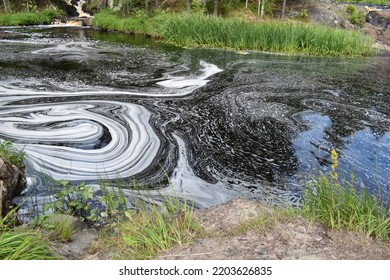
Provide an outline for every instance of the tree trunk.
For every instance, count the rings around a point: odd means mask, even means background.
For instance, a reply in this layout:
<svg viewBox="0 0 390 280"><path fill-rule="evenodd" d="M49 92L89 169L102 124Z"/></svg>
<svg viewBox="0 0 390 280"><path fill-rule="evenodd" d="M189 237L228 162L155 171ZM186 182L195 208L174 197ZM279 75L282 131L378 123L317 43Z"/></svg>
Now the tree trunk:
<svg viewBox="0 0 390 280"><path fill-rule="evenodd" d="M186 12L189 13L190 12L191 4L191 0L186 0Z"/></svg>
<svg viewBox="0 0 390 280"><path fill-rule="evenodd" d="M286 6L286 0L283 0L282 11L282 19L284 22L285 18Z"/></svg>
<svg viewBox="0 0 390 280"><path fill-rule="evenodd" d="M261 11L261 15L260 15L261 17L262 19L265 13L265 1L267 0L262 0Z"/></svg>
<svg viewBox="0 0 390 280"><path fill-rule="evenodd" d="M155 0L155 9L158 9L159 7L159 0Z"/></svg>
<svg viewBox="0 0 390 280"><path fill-rule="evenodd" d="M6 12L10 12L10 5L9 0L3 0L4 10Z"/></svg>
<svg viewBox="0 0 390 280"><path fill-rule="evenodd" d="M147 16L149 16L149 0L145 0L145 11Z"/></svg>
<svg viewBox="0 0 390 280"><path fill-rule="evenodd" d="M218 16L218 12L219 0L214 0L214 16Z"/></svg>

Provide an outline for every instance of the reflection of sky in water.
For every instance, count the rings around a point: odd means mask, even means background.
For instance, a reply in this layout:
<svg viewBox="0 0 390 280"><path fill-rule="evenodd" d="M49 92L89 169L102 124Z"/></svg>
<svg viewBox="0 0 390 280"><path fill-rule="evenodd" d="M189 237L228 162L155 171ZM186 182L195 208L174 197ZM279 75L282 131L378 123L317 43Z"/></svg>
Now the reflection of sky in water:
<svg viewBox="0 0 390 280"><path fill-rule="evenodd" d="M339 165L337 170L341 178L346 177L348 181L352 171L355 175L355 181L359 184L363 183L365 187L373 193L377 193L378 186L380 187L380 191L386 200L390 200L390 131L379 137L375 136L369 128L356 132L352 135L343 139L344 144L340 147L334 147L332 143L328 140L325 130L330 127L332 123L329 117L317 114L313 112L304 112L298 117L310 128L300 133L293 142L293 146L300 166L304 172L309 172L313 173L319 170L325 173L330 172L330 152L333 147L339 152Z"/></svg>

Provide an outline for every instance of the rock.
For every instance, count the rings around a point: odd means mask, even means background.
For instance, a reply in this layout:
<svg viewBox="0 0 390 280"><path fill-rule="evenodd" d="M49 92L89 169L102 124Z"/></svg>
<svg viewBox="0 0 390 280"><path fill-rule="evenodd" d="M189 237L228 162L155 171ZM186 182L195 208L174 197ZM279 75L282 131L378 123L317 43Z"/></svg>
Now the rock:
<svg viewBox="0 0 390 280"><path fill-rule="evenodd" d="M12 202L13 198L19 195L26 186L26 179L25 179L23 167L21 169L4 159L0 157L0 218L6 216L14 206Z"/></svg>
<svg viewBox="0 0 390 280"><path fill-rule="evenodd" d="M55 250L60 259L70 259L74 260L79 259L94 259L94 256L89 255L88 249L92 242L98 237L96 231L92 229L87 228L77 231L72 237L72 241L65 243L58 243Z"/></svg>
<svg viewBox="0 0 390 280"><path fill-rule="evenodd" d="M366 16L366 22L367 22L377 27L384 29L388 28L390 24L390 10L377 10L373 11L369 11Z"/></svg>

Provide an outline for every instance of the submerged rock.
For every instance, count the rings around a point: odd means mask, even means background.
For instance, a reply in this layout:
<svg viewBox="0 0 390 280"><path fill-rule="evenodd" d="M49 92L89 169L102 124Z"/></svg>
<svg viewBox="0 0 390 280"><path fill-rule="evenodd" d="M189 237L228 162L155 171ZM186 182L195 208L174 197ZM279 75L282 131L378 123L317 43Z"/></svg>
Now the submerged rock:
<svg viewBox="0 0 390 280"><path fill-rule="evenodd" d="M0 157L0 218L6 215L13 209L14 205L12 202L13 198L19 195L26 186L26 181L23 170L24 166L20 168Z"/></svg>

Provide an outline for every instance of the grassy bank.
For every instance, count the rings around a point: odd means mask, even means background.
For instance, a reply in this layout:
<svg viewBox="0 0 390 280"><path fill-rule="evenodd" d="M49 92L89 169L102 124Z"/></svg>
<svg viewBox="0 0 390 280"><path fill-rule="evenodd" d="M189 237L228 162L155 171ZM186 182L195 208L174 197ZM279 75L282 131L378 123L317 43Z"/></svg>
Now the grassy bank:
<svg viewBox="0 0 390 280"><path fill-rule="evenodd" d="M182 46L223 48L243 50L256 50L283 53L296 53L312 55L343 56L367 56L373 54L372 43L371 39L358 32L330 28L322 26L297 23L269 22L258 23L245 21L241 19L233 18L226 19L218 17L207 16L198 13L190 14L178 14L168 13L149 18L142 16L138 16L130 18L124 18L107 12L96 14L93 24L107 30L115 30L140 34L144 34L161 37L166 42Z"/></svg>
<svg viewBox="0 0 390 280"><path fill-rule="evenodd" d="M50 9L46 9L41 11L31 12L30 13L26 12L8 13L0 14L0 26L17 26L30 25L49 24L56 18L62 15L62 12L56 10Z"/></svg>

